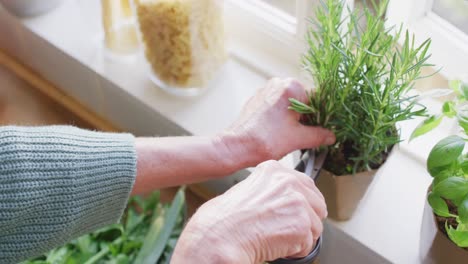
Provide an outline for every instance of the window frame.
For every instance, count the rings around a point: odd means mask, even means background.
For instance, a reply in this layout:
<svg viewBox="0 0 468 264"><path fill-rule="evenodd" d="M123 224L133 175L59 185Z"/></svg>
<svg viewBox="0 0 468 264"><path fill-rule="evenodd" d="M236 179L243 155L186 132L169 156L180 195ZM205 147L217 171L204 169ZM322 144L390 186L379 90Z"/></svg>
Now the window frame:
<svg viewBox="0 0 468 264"><path fill-rule="evenodd" d="M320 1L296 0L296 18L291 20L291 16L260 0L224 0L225 6L225 16L228 39L229 39L229 50L230 54L250 67L269 77L276 76L284 77L289 76L306 79L300 65L301 56L306 49L305 35L308 27L307 23L307 18L313 18L313 11L316 6L320 4ZM344 0L352 8L355 0Z"/></svg>
<svg viewBox="0 0 468 264"><path fill-rule="evenodd" d="M468 71L468 39L468 35L449 22L432 11L433 0L390 0L387 12L387 25L398 25L403 22L404 29L408 29L410 33L415 33L416 43L421 43L428 38L432 39L431 48L432 55L431 62L441 68L441 74L448 79L466 78Z"/></svg>

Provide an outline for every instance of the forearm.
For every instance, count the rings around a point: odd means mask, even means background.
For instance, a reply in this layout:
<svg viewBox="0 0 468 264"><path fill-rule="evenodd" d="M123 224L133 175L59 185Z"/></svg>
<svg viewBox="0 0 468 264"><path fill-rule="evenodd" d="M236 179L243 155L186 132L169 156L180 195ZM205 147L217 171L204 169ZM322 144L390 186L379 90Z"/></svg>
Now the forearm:
<svg viewBox="0 0 468 264"><path fill-rule="evenodd" d="M237 136L233 134L224 133L220 135L212 137L174 137L152 138L137 138L135 143L137 155L137 175L132 194L142 194L158 188L192 183L228 175L243 168L255 165L259 162L260 156L259 152L252 140Z"/></svg>

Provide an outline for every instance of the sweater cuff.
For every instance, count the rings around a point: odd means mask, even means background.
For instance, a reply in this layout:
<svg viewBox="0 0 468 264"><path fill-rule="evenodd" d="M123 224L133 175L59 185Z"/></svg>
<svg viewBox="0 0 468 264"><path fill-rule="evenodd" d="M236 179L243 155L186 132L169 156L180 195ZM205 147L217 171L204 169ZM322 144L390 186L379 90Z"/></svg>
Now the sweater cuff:
<svg viewBox="0 0 468 264"><path fill-rule="evenodd" d="M127 205L128 200L136 177L136 153L134 145L134 137L130 134L106 133L92 132L86 131L86 136L82 138L82 144L90 146L87 153L82 153L83 157L87 157L88 162L79 168L82 172L73 179L74 198L74 205L75 211L74 218L74 228L71 234L72 238L88 233L107 225L119 222Z"/></svg>

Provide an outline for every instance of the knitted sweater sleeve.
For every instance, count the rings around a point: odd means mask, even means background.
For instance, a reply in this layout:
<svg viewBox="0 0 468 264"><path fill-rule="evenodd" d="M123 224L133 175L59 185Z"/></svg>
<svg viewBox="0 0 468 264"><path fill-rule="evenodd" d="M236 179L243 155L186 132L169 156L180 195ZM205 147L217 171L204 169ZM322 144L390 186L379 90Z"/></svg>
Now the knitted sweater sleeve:
<svg viewBox="0 0 468 264"><path fill-rule="evenodd" d="M128 134L103 133L84 130L68 126L30 127L0 126L0 263L14 263L41 254L74 238L106 225L119 221L125 207L136 176L136 158L133 136Z"/></svg>

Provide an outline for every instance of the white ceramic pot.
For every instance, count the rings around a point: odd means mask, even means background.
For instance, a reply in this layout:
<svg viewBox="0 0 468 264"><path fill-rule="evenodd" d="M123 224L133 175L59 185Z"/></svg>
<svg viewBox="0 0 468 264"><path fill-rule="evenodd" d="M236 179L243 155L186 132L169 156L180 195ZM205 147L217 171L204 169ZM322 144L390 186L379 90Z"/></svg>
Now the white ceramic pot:
<svg viewBox="0 0 468 264"><path fill-rule="evenodd" d="M1 5L11 12L13 14L20 17L36 16L48 12L57 6L65 0L0 0Z"/></svg>

